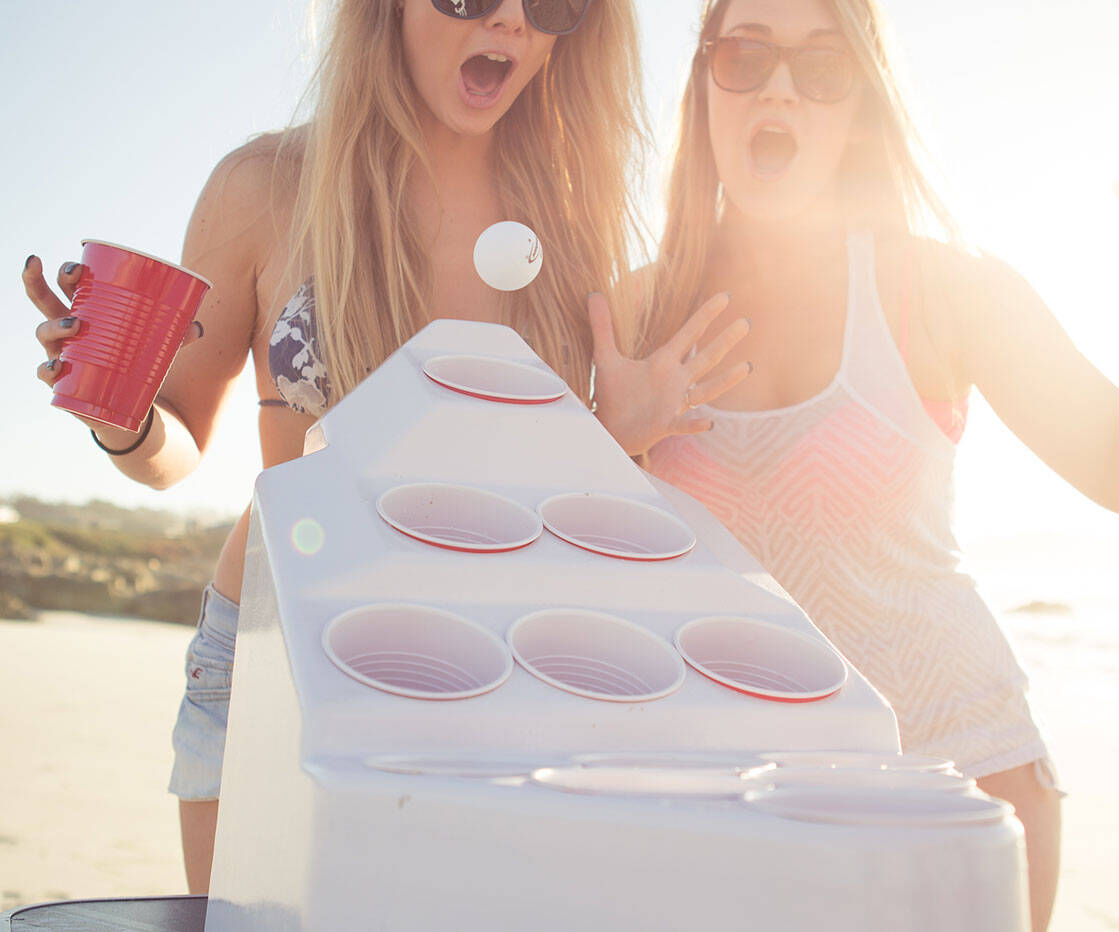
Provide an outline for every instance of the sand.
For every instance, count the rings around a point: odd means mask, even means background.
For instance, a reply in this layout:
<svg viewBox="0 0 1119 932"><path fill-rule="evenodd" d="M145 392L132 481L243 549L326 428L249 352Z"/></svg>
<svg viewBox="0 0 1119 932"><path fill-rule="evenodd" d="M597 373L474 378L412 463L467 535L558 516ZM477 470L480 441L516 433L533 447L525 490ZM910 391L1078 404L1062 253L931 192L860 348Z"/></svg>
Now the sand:
<svg viewBox="0 0 1119 932"><path fill-rule="evenodd" d="M0 908L54 899L186 893L179 846L177 803L165 790L172 758L169 735L181 694L183 656L192 631L185 626L49 612L38 622L0 622L0 741L5 765L0 769Z"/></svg>
<svg viewBox="0 0 1119 932"><path fill-rule="evenodd" d="M38 622L0 622L0 741L4 765L0 770L0 912L24 904L58 899L184 893L185 882L180 862L176 802L164 791L171 762L169 731L179 702L182 657L192 631L182 626L46 612ZM1040 636L1029 638L1030 630L1053 630L1037 615L1008 622L1026 632L1021 657L1032 675L1034 704L1046 724L1066 789L1064 859L1053 932L1108 932L1119 928L1119 809L1112 787L1119 769L1119 743L1114 736L1118 691L1111 651L1056 651Z"/></svg>

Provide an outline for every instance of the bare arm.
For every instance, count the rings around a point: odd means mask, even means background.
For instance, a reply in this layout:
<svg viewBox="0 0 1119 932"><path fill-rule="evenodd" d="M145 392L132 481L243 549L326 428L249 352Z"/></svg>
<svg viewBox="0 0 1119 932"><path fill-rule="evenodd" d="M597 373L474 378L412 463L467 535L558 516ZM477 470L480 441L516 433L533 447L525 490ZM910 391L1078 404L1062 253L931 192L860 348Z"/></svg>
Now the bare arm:
<svg viewBox="0 0 1119 932"><path fill-rule="evenodd" d="M257 271L268 246L271 229L266 220L270 179L270 159L254 153L251 144L225 158L213 172L200 197L188 226L182 264L214 282L196 317L203 335L180 349L157 398L149 435L134 452L110 459L128 477L155 488L165 488L184 478L196 467L212 435L223 402L244 365L257 324L256 283ZM41 264L34 262L23 272L28 295L48 318L36 332L49 355L67 333L61 329L69 310L43 282ZM88 421L108 449L126 449L136 441L136 433ZM61 289L70 298L78 275L64 271L58 276ZM39 374L48 383L58 376L46 363Z"/></svg>
<svg viewBox="0 0 1119 932"><path fill-rule="evenodd" d="M1029 284L1011 268L991 256L977 260L958 256L954 285L949 286L955 294L963 369L969 381L977 386L1003 422L1049 466L1082 493L1112 511L1119 511L1119 389L1082 355Z"/></svg>

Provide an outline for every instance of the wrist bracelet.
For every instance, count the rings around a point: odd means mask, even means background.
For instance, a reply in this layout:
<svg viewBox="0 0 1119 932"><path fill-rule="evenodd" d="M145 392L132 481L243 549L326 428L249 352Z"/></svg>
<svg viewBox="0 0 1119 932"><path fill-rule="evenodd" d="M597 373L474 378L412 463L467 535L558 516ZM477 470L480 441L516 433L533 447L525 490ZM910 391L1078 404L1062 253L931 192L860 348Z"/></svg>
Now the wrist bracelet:
<svg viewBox="0 0 1119 932"><path fill-rule="evenodd" d="M116 450L106 447L98 437L94 429L90 429L91 435L96 445L102 450L112 456L122 456L131 453L140 447L146 439L150 431L154 418L154 405L149 411L147 416L140 430L139 436L132 444L125 448L120 450Z"/></svg>

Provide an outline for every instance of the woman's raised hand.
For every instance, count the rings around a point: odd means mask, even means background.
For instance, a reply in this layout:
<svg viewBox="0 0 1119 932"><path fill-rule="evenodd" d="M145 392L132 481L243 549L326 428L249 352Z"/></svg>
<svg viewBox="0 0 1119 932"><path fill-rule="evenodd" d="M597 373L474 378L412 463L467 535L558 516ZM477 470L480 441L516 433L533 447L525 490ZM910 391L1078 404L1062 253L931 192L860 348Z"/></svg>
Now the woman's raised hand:
<svg viewBox="0 0 1119 932"><path fill-rule="evenodd" d="M699 351L691 352L710 326L728 306L731 297L723 292L706 301L662 347L640 361L625 357L617 350L610 308L604 295L595 293L588 300L595 370L594 393L596 415L628 454L640 455L665 436L700 433L714 426L710 418L695 415L692 410L717 398L753 371L750 362L740 363L719 374L704 378L749 332L749 323L744 317L734 321Z"/></svg>

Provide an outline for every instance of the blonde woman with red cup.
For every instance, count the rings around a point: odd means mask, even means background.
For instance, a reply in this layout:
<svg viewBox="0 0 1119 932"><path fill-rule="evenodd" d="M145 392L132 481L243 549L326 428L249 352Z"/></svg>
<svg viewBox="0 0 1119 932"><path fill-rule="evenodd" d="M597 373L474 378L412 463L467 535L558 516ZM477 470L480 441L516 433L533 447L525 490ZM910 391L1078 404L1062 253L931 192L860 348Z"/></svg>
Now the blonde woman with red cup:
<svg viewBox="0 0 1119 932"><path fill-rule="evenodd" d="M599 287L620 287L632 221L629 174L640 134L635 13L631 0L574 0L561 4L522 0L338 0L317 81L315 113L307 123L251 142L222 159L202 193L187 231L182 264L214 284L198 313L192 341L181 349L140 433L86 421L121 472L146 485L165 489L191 472L209 445L223 403L247 358L252 360L260 399L259 432L265 467L300 456L307 427L432 318L456 318L506 323L515 328L582 398L588 394L591 353L585 318L586 294ZM235 525L221 555L186 662L186 693L174 732L175 760L170 789L178 796L189 890L206 892L211 862L248 514ZM537 232L549 256L537 281L515 294L493 291L476 275L471 258L476 237L496 221L520 219ZM39 258L30 257L23 272L27 293L47 318L37 331L48 357L38 374L48 385L57 378L59 350L74 325L66 302L47 287ZM67 263L57 277L63 297L71 300L81 267Z"/></svg>

